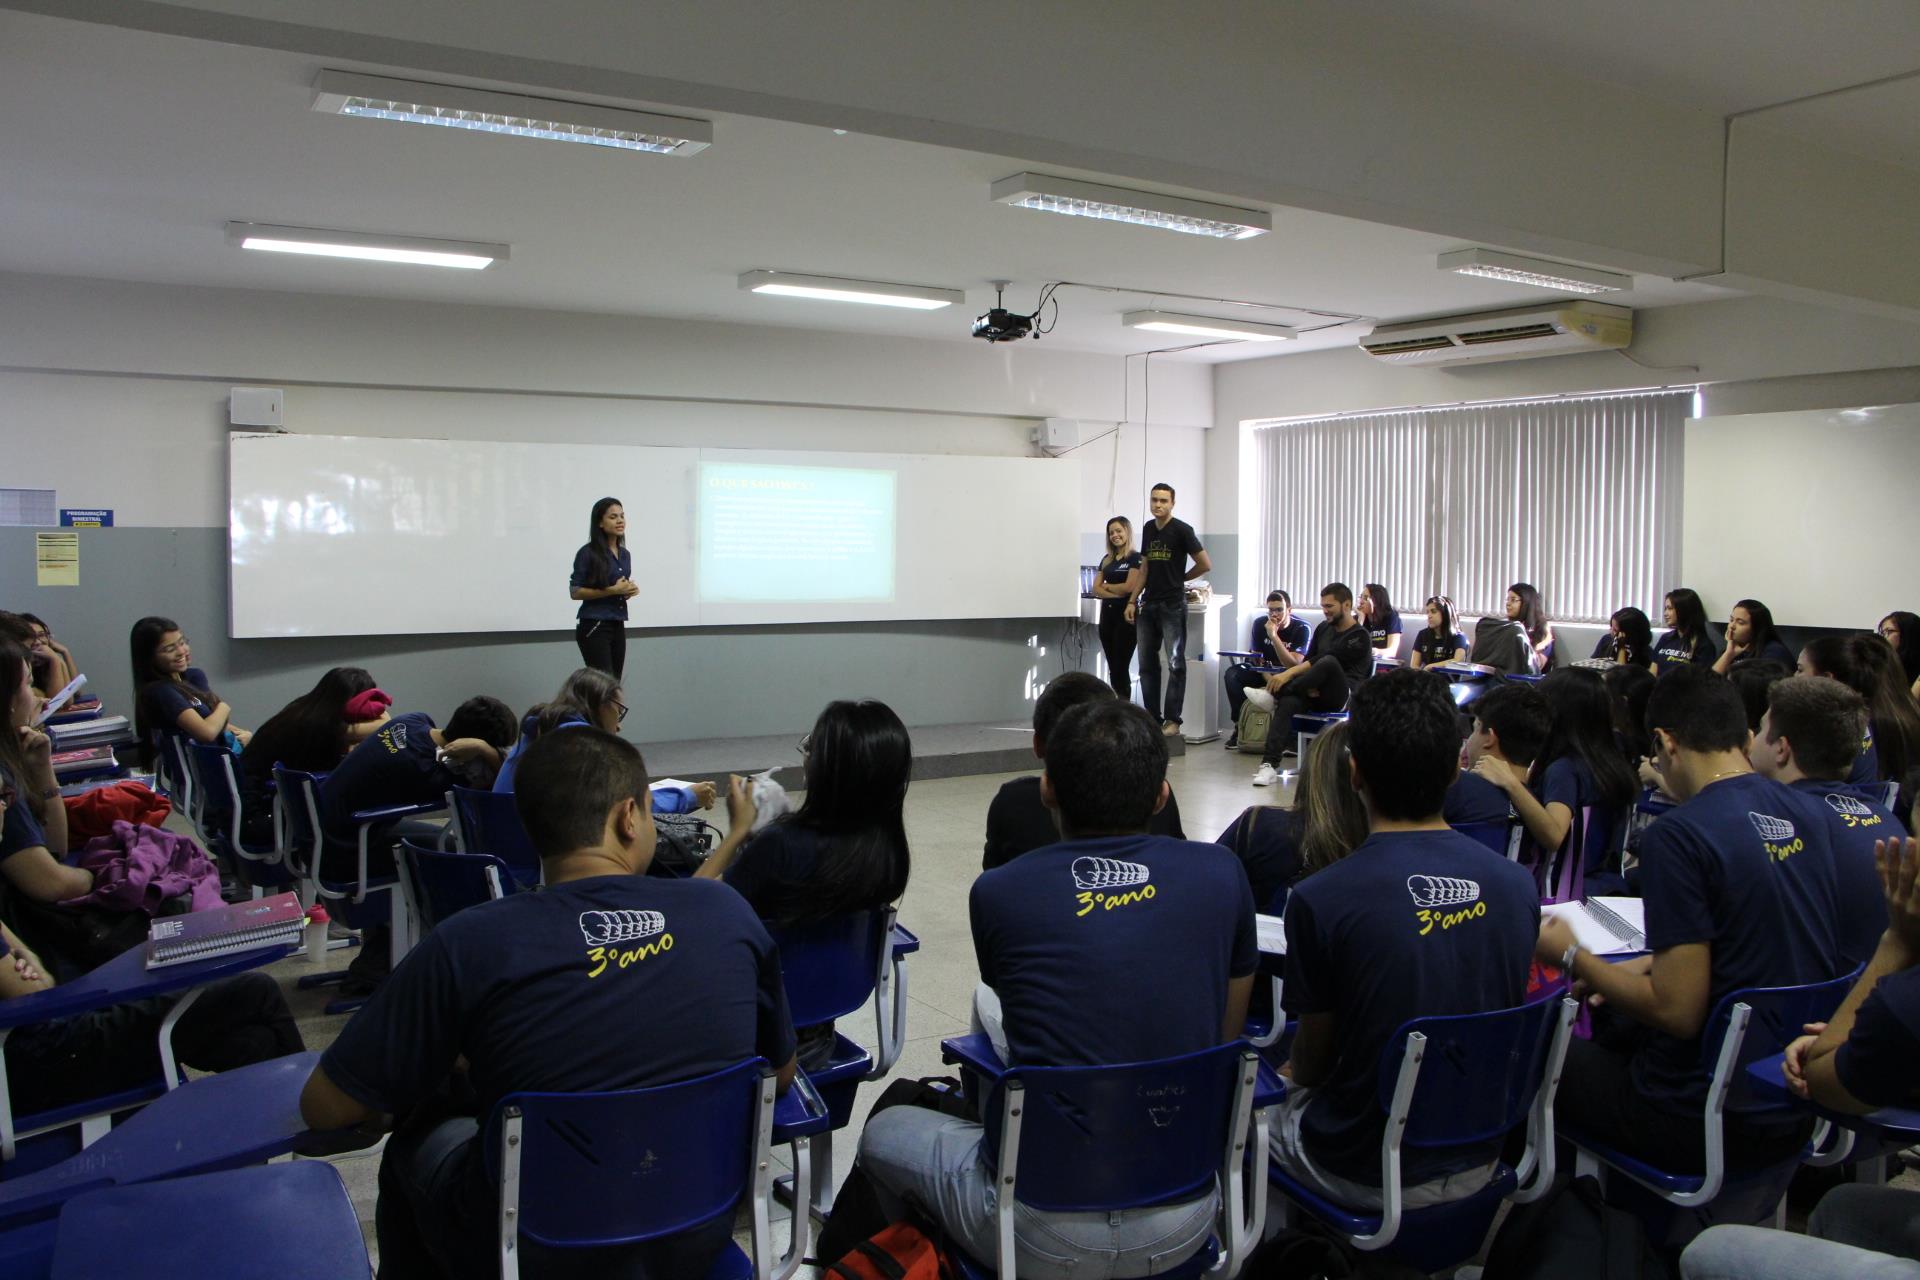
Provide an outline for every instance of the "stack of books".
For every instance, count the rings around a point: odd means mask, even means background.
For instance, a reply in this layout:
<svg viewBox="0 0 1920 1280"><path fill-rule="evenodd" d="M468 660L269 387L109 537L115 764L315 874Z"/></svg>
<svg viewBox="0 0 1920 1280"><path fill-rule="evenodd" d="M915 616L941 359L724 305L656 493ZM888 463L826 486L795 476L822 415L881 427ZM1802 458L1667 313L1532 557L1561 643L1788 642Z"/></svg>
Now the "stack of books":
<svg viewBox="0 0 1920 1280"><path fill-rule="evenodd" d="M245 901L183 915L157 918L152 923L145 954L145 966L148 970L226 956L263 947L299 945L306 916L296 893L289 892L270 897Z"/></svg>

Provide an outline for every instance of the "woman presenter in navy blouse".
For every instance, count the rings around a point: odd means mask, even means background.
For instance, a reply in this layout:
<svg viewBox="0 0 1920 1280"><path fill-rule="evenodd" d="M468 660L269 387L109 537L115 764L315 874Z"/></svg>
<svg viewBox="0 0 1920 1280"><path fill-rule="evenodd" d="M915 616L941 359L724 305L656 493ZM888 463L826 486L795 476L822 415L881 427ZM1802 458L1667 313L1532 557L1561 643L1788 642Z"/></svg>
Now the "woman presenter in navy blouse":
<svg viewBox="0 0 1920 1280"><path fill-rule="evenodd" d="M580 602L576 639L585 665L620 678L623 671L629 598L638 592L631 578L632 560L624 539L626 523L622 504L613 497L598 499L591 511L589 540L575 553L570 581L571 598Z"/></svg>

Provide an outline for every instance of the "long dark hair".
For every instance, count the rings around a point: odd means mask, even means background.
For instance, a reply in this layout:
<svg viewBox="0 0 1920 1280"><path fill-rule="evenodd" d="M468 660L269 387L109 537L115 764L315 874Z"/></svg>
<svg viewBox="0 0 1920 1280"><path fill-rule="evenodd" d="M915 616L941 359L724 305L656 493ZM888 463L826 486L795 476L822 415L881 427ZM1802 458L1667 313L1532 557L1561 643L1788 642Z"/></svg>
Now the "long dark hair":
<svg viewBox="0 0 1920 1280"><path fill-rule="evenodd" d="M1547 766L1559 758L1572 757L1583 761L1594 776L1602 801L1619 810L1632 801L1638 789L1636 773L1628 768L1614 740L1613 702L1599 673L1588 669L1568 668L1555 671L1540 682L1540 691L1553 709L1552 725L1534 766L1535 777L1543 777Z"/></svg>
<svg viewBox="0 0 1920 1280"><path fill-rule="evenodd" d="M1920 679L1920 615L1906 611L1892 611L1877 624L1883 628L1889 621L1895 623L1901 642L1894 648L1909 686Z"/></svg>
<svg viewBox="0 0 1920 1280"><path fill-rule="evenodd" d="M1509 586L1509 592L1519 598L1522 608L1520 620L1532 644L1537 644L1545 638L1548 622L1540 592L1531 583L1517 582Z"/></svg>
<svg viewBox="0 0 1920 1280"><path fill-rule="evenodd" d="M592 566L585 586L595 589L606 589L617 579L613 575L618 574L618 557L610 536L602 532L600 525L605 512L613 506L625 506L618 498L604 497L594 503L590 516L589 534L586 545L594 549L595 554L591 559Z"/></svg>
<svg viewBox="0 0 1920 1280"><path fill-rule="evenodd" d="M1620 630L1615 649L1615 662L1644 667L1652 661L1654 649L1651 623L1647 615L1636 607L1628 606L1615 611L1609 620Z"/></svg>
<svg viewBox="0 0 1920 1280"><path fill-rule="evenodd" d="M1454 604L1450 597L1443 595L1435 595L1427 598L1423 606L1427 608L1437 608L1441 616L1440 640L1450 642L1456 633L1456 617Z"/></svg>
<svg viewBox="0 0 1920 1280"><path fill-rule="evenodd" d="M1916 706L1894 651L1879 635L1870 633L1846 633L1820 636L1803 650L1807 663L1820 673L1834 677L1860 694L1867 703L1870 726L1878 756L1880 777L1885 780L1900 780L1909 768L1920 763L1920 706Z"/></svg>
<svg viewBox="0 0 1920 1280"><path fill-rule="evenodd" d="M1713 646L1708 631L1708 621L1704 605L1699 595L1690 588L1681 587L1670 590L1665 598L1674 610L1675 620L1673 631L1688 641L1695 650L1705 647L1711 650Z"/></svg>
<svg viewBox="0 0 1920 1280"><path fill-rule="evenodd" d="M1740 599L1731 608L1745 610L1749 614L1751 634L1748 644L1748 652L1757 658L1768 643L1778 641L1784 645L1769 608L1763 603L1754 599Z"/></svg>
<svg viewBox="0 0 1920 1280"><path fill-rule="evenodd" d="M25 761L18 734L10 721L12 702L24 677L31 680L31 663L29 653L24 646L8 638L0 638L0 709L4 709L9 722L0 725L0 765L18 788L30 785L24 775Z"/></svg>
<svg viewBox="0 0 1920 1280"><path fill-rule="evenodd" d="M1311 875L1342 859L1367 838L1368 822L1364 803L1350 782L1348 727L1345 721L1333 724L1312 740L1302 765L1293 807L1297 816L1301 876Z"/></svg>
<svg viewBox="0 0 1920 1280"><path fill-rule="evenodd" d="M294 699L257 728L242 755L242 766L251 777L268 778L275 763L303 772L327 772L340 763L347 745L347 724L344 713L347 701L377 686L369 672L359 667L334 667L323 674L310 691Z"/></svg>
<svg viewBox="0 0 1920 1280"><path fill-rule="evenodd" d="M566 719L579 718L599 729L598 713L605 706L619 698L622 686L610 673L583 666L568 676L553 699L528 711L528 718L534 721L532 734L536 738L556 728Z"/></svg>
<svg viewBox="0 0 1920 1280"><path fill-rule="evenodd" d="M1622 754L1630 766L1636 767L1640 761L1654 754L1654 745L1645 724L1645 707L1657 678L1642 664L1624 663L1605 672L1602 678L1610 696L1614 736Z"/></svg>
<svg viewBox="0 0 1920 1280"><path fill-rule="evenodd" d="M1388 590L1384 585L1376 583L1366 583L1362 591L1371 599L1373 607L1371 622L1390 628L1392 622L1397 619L1397 612L1392 604Z"/></svg>
<svg viewBox="0 0 1920 1280"><path fill-rule="evenodd" d="M805 797L800 809L783 820L820 834L823 848L810 880L796 888L785 909L785 923L821 919L875 908L897 900L906 891L911 859L902 813L912 765L910 737L902 721L886 704L873 700L829 702L815 722L807 743Z"/></svg>
<svg viewBox="0 0 1920 1280"><path fill-rule="evenodd" d="M157 650L165 634L182 630L173 619L151 615L140 618L132 627L129 640L132 679L135 692L135 726L139 759L143 767L151 767L154 753L154 736L157 731L171 731L172 725L154 725L149 720L147 691L152 685L177 679L173 673L160 670L157 664ZM216 710L222 701L212 689L193 686L194 695Z"/></svg>

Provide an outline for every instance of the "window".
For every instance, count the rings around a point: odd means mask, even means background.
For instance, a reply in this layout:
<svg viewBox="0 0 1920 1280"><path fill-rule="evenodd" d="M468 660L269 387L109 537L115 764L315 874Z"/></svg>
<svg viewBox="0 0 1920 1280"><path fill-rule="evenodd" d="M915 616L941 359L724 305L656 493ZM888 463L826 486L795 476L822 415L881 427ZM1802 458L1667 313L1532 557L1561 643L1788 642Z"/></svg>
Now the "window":
<svg viewBox="0 0 1920 1280"><path fill-rule="evenodd" d="M1429 594L1449 594L1465 616L1500 612L1509 583L1528 580L1539 588L1551 617L1576 622L1604 622L1617 608L1636 604L1658 619L1657 603L1678 582L1683 427L1694 400L1689 390L1514 402L1257 424L1255 452L1260 588L1285 587L1305 604L1329 581L1383 583L1409 621Z"/></svg>

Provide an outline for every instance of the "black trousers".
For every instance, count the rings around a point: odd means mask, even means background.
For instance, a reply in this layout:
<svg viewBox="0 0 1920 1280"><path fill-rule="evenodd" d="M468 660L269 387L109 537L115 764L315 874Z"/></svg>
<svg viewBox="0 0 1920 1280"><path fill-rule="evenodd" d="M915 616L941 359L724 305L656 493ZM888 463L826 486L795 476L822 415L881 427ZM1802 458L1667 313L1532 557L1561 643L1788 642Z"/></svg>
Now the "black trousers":
<svg viewBox="0 0 1920 1280"><path fill-rule="evenodd" d="M142 1084L158 1076L157 1031L175 1000L155 997L16 1031L7 1044L6 1069L14 1113L20 1115L81 1102ZM179 1020L172 1038L178 1061L197 1070L217 1072L304 1051L304 1042L277 983L265 973L251 972L209 986Z"/></svg>
<svg viewBox="0 0 1920 1280"><path fill-rule="evenodd" d="M1557 1118L1567 1125L1604 1138L1613 1147L1671 1173L1704 1173L1704 1119L1700 1110L1685 1112L1661 1108L1636 1091L1630 1076L1631 1055L1598 1040L1571 1040L1555 1105ZM1812 1119L1745 1119L1731 1110L1726 1113L1723 1138L1728 1171L1761 1169L1794 1158L1812 1133Z"/></svg>
<svg viewBox="0 0 1920 1280"><path fill-rule="evenodd" d="M576 627L576 639L584 665L611 674L617 680L622 678L626 647L625 622L618 620L581 620Z"/></svg>
<svg viewBox="0 0 1920 1280"><path fill-rule="evenodd" d="M1295 740L1290 723L1297 714L1335 712L1345 707L1350 693L1350 681L1344 668L1332 657L1324 656L1314 661L1305 672L1288 683L1275 699L1275 707L1263 755L1263 762L1276 765Z"/></svg>
<svg viewBox="0 0 1920 1280"><path fill-rule="evenodd" d="M1248 666L1236 664L1227 668L1223 675L1223 679L1229 711L1229 721L1236 724L1246 700L1246 690L1264 687L1270 672L1257 671Z"/></svg>
<svg viewBox="0 0 1920 1280"><path fill-rule="evenodd" d="M1130 701L1132 693L1130 670L1137 646L1137 627L1125 619L1125 601L1102 601L1099 615L1098 634L1109 671L1109 683L1121 701Z"/></svg>

